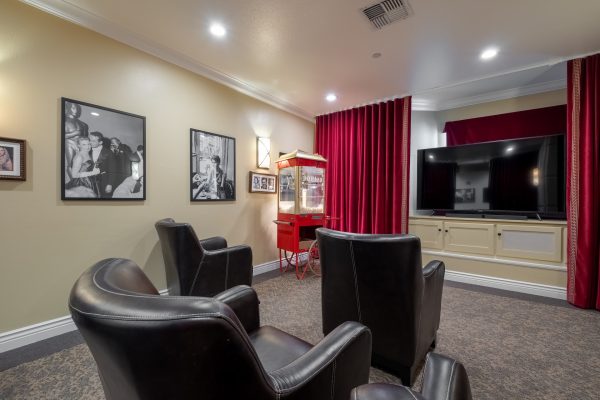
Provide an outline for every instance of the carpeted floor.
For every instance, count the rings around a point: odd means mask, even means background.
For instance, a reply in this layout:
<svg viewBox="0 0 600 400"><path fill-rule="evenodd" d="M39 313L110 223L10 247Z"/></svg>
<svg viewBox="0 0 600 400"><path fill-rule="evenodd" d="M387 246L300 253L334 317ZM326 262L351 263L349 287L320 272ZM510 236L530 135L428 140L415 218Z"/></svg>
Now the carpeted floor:
<svg viewBox="0 0 600 400"><path fill-rule="evenodd" d="M464 363L469 374L475 399L554 399L600 400L600 313L470 290L447 285L444 289L441 326L439 331L437 352L456 358ZM0 399L104 399L93 359L84 343L45 357L10 368L0 373ZM313 343L321 340L320 278L310 277L303 281L297 281L291 273L254 284L261 301L261 323L273 325ZM371 382L399 382L399 380L376 369L372 369ZM420 378L414 386L420 386Z"/></svg>

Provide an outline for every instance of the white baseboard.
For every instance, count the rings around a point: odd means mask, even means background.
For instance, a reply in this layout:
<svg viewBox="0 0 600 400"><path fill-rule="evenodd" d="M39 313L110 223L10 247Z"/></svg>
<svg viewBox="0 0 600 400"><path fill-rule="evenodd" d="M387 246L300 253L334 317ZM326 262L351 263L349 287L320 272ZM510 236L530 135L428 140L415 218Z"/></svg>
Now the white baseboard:
<svg viewBox="0 0 600 400"><path fill-rule="evenodd" d="M535 295L563 300L566 300L566 288L527 282L513 280L501 278L485 276L461 272L446 270L445 275L446 280L482 286Z"/></svg>
<svg viewBox="0 0 600 400"><path fill-rule="evenodd" d="M72 331L77 329L70 316L62 317L10 331L0 335L0 353L24 346Z"/></svg>
<svg viewBox="0 0 600 400"><path fill-rule="evenodd" d="M70 316L62 317L21 328L0 334L0 353L38 342L56 336L73 331L77 329ZM446 280L459 282L488 287L524 293L558 299L566 300L566 289L558 287L485 276L447 270L445 274ZM275 270L279 268L279 260L264 263L254 267L253 274L255 276ZM167 290L161 290L161 294L165 294Z"/></svg>
<svg viewBox="0 0 600 400"><path fill-rule="evenodd" d="M76 330L76 326L72 320L71 316L64 316L55 319L28 326L11 331L0 333L0 353L1 353L28 345L47 339ZM166 289L160 291L161 295L167 293Z"/></svg>
<svg viewBox="0 0 600 400"><path fill-rule="evenodd" d="M1 353L34 343L76 330L77 328L69 315L54 319L3 333L0 333L0 353ZM254 276L274 270L279 269L279 259L274 261L263 263L254 267L253 272ZM160 294L166 294L168 289L160 290ZM284 265L286 264L284 259Z"/></svg>
<svg viewBox="0 0 600 400"><path fill-rule="evenodd" d="M272 261L261 264L254 266L253 271L253 276L255 276L279 269L279 260L275 260L273 261ZM284 265L286 264L286 260L283 260Z"/></svg>

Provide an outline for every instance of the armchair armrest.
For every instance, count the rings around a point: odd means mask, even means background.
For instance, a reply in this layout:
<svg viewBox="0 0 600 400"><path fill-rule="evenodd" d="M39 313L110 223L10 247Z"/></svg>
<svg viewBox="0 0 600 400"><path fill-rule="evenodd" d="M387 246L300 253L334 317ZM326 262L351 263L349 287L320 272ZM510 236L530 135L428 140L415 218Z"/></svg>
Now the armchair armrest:
<svg viewBox="0 0 600 400"><path fill-rule="evenodd" d="M284 395L291 392L296 392L296 398L311 398L310 382L317 381L322 384L323 380L331 381L333 386L327 394L331 393L331 398L339 398L338 393L346 393L346 397L352 388L368 382L371 357L371 332L367 327L357 322L347 321L336 328L310 350L288 365L270 373L272 379L278 394ZM306 390L306 396L302 396L300 391Z"/></svg>
<svg viewBox="0 0 600 400"><path fill-rule="evenodd" d="M252 257L252 251L250 247L246 245L240 245L231 247L218 249L218 250L205 251L205 255L204 262L209 263L213 262L222 263L227 269L227 273L226 284L228 288L238 285L246 285L250 286L252 283L253 272Z"/></svg>
<svg viewBox="0 0 600 400"><path fill-rule="evenodd" d="M424 267L423 268L423 273L424 277L426 280L430 278L433 275L440 272L440 268L441 269L442 277L442 279L445 271L445 265L442 261L436 260L432 260Z"/></svg>
<svg viewBox="0 0 600 400"><path fill-rule="evenodd" d="M249 332L256 330L259 326L259 302L257 294L251 287L244 285L239 285L226 290L215 296L213 299L220 301L228 305L235 313L245 330Z"/></svg>
<svg viewBox="0 0 600 400"><path fill-rule="evenodd" d="M198 241L200 245L200 246L206 250L216 250L220 249L225 248L227 247L227 243L225 238L218 236L217 237L213 237L205 239L199 240Z"/></svg>
<svg viewBox="0 0 600 400"><path fill-rule="evenodd" d="M463 365L457 361L439 354L429 353L424 369L424 375L422 389L422 395L429 400L471 400L472 397L470 385L467 373Z"/></svg>
<svg viewBox="0 0 600 400"><path fill-rule="evenodd" d="M428 263L423 269L424 280L423 295L423 301L421 315L421 333L420 337L424 340L421 347L425 352L435 340L435 336L440 324L441 303L442 299L443 286L445 271L445 265L442 261L434 260Z"/></svg>

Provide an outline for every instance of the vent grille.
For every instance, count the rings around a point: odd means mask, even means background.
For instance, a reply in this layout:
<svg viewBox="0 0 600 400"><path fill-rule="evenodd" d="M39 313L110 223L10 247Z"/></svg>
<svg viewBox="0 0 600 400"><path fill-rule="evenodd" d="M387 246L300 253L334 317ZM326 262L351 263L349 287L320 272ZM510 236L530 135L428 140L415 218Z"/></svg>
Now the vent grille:
<svg viewBox="0 0 600 400"><path fill-rule="evenodd" d="M384 0L384 1L377 3L363 9L362 10L363 14L368 18L370 22L376 29L380 29L387 25L399 20L405 19L412 14L410 7L407 0Z"/></svg>

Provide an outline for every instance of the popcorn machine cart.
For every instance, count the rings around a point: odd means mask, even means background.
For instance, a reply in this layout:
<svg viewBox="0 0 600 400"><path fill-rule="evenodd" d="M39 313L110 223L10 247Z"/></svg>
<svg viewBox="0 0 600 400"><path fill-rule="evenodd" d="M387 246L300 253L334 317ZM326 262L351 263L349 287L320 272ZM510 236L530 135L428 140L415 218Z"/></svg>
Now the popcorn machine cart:
<svg viewBox="0 0 600 400"><path fill-rule="evenodd" d="M274 221L277 225L277 245L280 257L280 271L284 271L282 264L282 252L289 265L295 266L295 271L297 279L303 279L308 268L318 275L318 271L314 267L314 256L318 257L318 251L316 247L316 237L315 230L324 225L326 219L325 212L325 171L327 160L318 154L310 154L297 150L282 156L276 161L279 179L278 219ZM303 253L307 253L308 261L301 266L299 262L299 256Z"/></svg>

